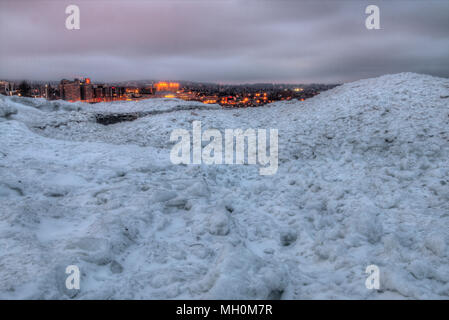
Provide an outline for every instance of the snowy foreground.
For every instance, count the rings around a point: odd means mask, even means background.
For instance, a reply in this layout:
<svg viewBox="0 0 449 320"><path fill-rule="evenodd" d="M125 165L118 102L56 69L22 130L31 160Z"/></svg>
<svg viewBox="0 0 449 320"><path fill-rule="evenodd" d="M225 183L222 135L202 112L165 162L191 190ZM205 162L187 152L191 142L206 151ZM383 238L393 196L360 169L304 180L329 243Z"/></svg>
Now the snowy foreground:
<svg viewBox="0 0 449 320"><path fill-rule="evenodd" d="M285 102L255 109L224 110L219 107L168 99L98 104L94 105L0 96L0 298L63 299L197 299L310 299L449 298L449 80L409 73L404 73L345 84L303 102ZM169 159L172 143L168 140L173 129L184 128L190 131L194 120L201 120L204 128L258 128L279 130L279 169L274 176L260 176L257 165L173 165ZM136 112L148 112L137 120L104 126L95 122L95 113ZM365 268L372 263L380 267L380 291L365 288ZM67 290L65 267L76 264L81 271L81 290Z"/></svg>

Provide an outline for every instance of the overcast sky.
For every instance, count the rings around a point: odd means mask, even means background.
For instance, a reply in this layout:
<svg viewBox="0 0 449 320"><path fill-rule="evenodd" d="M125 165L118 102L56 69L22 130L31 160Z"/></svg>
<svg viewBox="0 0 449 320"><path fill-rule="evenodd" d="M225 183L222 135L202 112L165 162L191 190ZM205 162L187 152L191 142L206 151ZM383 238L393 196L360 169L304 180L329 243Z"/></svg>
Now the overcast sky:
<svg viewBox="0 0 449 320"><path fill-rule="evenodd" d="M48 0L0 0L0 79L54 80L88 76L97 81L156 79L206 81L226 83L271 82L303 83L316 82L330 83L350 81L390 73L409 71L449 77L449 0L372 1L342 0L327 1L231 0L163 0L111 0ZM365 8L369 3L380 6L381 30L366 30L365 25ZM81 30L67 30L65 9L68 4L77 4L81 12Z"/></svg>

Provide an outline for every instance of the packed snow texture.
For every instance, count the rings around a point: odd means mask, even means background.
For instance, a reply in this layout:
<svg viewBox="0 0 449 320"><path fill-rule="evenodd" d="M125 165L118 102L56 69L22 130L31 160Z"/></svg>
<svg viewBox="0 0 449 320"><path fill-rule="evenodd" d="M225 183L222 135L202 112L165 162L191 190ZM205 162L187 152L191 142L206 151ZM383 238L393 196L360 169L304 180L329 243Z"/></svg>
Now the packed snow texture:
<svg viewBox="0 0 449 320"><path fill-rule="evenodd" d="M229 109L172 99L153 99L137 102L89 104L0 96L0 298L7 299L289 299L377 299L381 298L420 299L448 299L449 292L449 80L409 72L345 84L305 101L280 102L257 108ZM227 128L275 128L279 130L279 170L274 176L260 176L256 165L173 165L169 158L171 148L170 133L177 128L191 129L194 120L201 120L203 129L216 128L223 132ZM143 112L137 120L104 126L95 122L95 114ZM77 265L81 271L80 290L68 290L65 286L67 265ZM380 290L367 290L365 268L373 263L380 268Z"/></svg>

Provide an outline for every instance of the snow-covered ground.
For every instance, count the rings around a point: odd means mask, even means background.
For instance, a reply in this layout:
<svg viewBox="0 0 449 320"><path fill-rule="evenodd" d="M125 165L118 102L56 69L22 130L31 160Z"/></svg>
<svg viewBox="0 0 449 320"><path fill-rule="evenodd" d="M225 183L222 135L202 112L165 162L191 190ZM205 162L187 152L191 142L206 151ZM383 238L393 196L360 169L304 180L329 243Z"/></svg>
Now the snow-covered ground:
<svg viewBox="0 0 449 320"><path fill-rule="evenodd" d="M98 104L94 105L0 96L0 298L65 299L161 299L165 298L270 299L308 299L449 298L449 80L410 73L404 73L345 84L303 102L281 102L258 108L228 110L213 106L168 99ZM274 176L260 176L256 165L173 165L170 161L170 133L177 128L191 129L191 122L201 120L204 129L211 128L277 128L279 132L279 169ZM95 122L95 113L136 112L147 113L136 120L104 126ZM66 290L65 267L76 264L81 270L81 290ZM372 264L380 267L380 291L365 288L365 267Z"/></svg>

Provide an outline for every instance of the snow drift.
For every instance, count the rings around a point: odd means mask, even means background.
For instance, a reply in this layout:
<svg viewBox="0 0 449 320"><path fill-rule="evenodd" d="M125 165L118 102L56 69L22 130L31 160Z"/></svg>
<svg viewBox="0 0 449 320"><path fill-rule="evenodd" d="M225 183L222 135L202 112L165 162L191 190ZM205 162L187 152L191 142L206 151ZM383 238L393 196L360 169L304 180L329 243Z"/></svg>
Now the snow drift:
<svg viewBox="0 0 449 320"><path fill-rule="evenodd" d="M0 298L63 299L156 299L173 298L260 299L403 298L412 299L449 299L449 156L449 80L410 73L404 73L345 84L303 102L281 102L255 109L222 110L218 107L167 99L88 105L84 104L0 96ZM169 159L171 131L176 128L190 129L193 120L201 120L204 128L279 128L279 170L274 176L260 176L256 165L172 165ZM138 112L142 115L135 120L106 126L95 122L95 114ZM81 290L67 290L65 268L74 264L81 269ZM365 268L372 264L380 267L380 290L367 290Z"/></svg>

